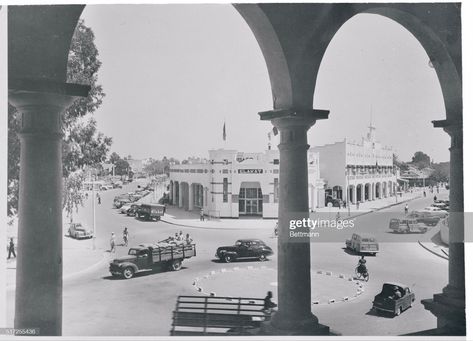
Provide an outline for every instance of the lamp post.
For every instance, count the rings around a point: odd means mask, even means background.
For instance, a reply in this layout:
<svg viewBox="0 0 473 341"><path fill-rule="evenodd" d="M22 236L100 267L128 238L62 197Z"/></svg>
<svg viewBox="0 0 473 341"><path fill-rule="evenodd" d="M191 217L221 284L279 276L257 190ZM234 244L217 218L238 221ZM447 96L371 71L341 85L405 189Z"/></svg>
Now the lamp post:
<svg viewBox="0 0 473 341"><path fill-rule="evenodd" d="M97 249L96 248L96 221L95 202L96 199L95 194L95 187L96 183L95 178L94 176L94 180L92 184L92 190L93 212L93 250Z"/></svg>

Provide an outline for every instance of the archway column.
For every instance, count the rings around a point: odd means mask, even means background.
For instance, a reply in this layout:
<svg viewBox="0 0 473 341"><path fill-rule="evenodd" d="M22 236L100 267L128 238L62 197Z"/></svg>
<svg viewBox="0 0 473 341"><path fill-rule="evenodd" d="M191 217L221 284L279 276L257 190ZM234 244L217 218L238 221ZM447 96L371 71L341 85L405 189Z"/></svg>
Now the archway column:
<svg viewBox="0 0 473 341"><path fill-rule="evenodd" d="M172 180L169 187L170 191L169 195L170 205L173 205L174 201L174 183Z"/></svg>
<svg viewBox="0 0 473 341"><path fill-rule="evenodd" d="M181 208L183 207L183 199L185 194L184 190L184 186L183 183L178 183L179 190L178 203L178 207Z"/></svg>
<svg viewBox="0 0 473 341"><path fill-rule="evenodd" d="M434 294L433 299L427 299L421 301L425 308L434 314L437 318L437 328L442 332L446 332L446 335L465 335L466 330L465 307L465 275L464 240L464 221L463 166L463 134L461 121L453 124L448 120L433 122L435 127L442 127L451 136L450 159L450 191L449 195L450 205L450 212L448 220L449 234L449 267L448 284L440 294Z"/></svg>
<svg viewBox="0 0 473 341"><path fill-rule="evenodd" d="M189 188L188 193L188 210L191 211L194 209L194 204L195 200L194 195L194 184L190 184L188 188Z"/></svg>
<svg viewBox="0 0 473 341"><path fill-rule="evenodd" d="M303 113L296 112L276 111L260 113L262 120L270 120L280 133L280 142L278 146L280 153L279 195L278 222L280 231L278 241L278 310L272 318L269 325L262 327L271 329L270 334L297 335L306 335L328 334L328 327L319 324L316 316L311 313L311 274L310 241L308 237L290 238L289 221L295 219L309 218L307 151L309 147L307 140L307 130L319 119L328 118L328 111L319 111L311 110ZM308 231L308 228L297 228L297 232ZM298 266L293 266L296 259Z"/></svg>
<svg viewBox="0 0 473 341"><path fill-rule="evenodd" d="M19 133L21 148L20 155L18 245L18 253L16 271L15 311L14 324L15 329L38 328L41 336L60 336L62 332L62 240L63 236L62 215L62 140L61 115L78 96L86 96L90 87L71 84L54 84L55 90L60 87L60 94L51 90L51 83L44 84L40 81L29 83L38 88L47 87L49 91L17 90L10 80L9 100L21 113L21 129Z"/></svg>

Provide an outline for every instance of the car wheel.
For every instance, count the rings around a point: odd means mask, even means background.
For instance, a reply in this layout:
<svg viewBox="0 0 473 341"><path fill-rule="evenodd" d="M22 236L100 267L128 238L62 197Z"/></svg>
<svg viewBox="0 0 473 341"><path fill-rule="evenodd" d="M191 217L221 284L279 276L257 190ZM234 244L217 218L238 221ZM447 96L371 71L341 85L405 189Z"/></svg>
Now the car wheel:
<svg viewBox="0 0 473 341"><path fill-rule="evenodd" d="M177 271L181 269L182 265L182 261L178 260L171 262L171 270L173 271Z"/></svg>
<svg viewBox="0 0 473 341"><path fill-rule="evenodd" d="M127 267L123 270L122 274L125 279L129 279L133 277L134 273L134 269L131 267Z"/></svg>
<svg viewBox="0 0 473 341"><path fill-rule="evenodd" d="M232 262L234 258L232 255L228 254L227 253L224 257L225 262L228 263Z"/></svg>
<svg viewBox="0 0 473 341"><path fill-rule="evenodd" d="M399 316L401 312L401 308L399 307L397 308L396 308L395 312L395 316Z"/></svg>
<svg viewBox="0 0 473 341"><path fill-rule="evenodd" d="M265 254L262 254L258 257L259 261L263 261L267 260L267 258Z"/></svg>

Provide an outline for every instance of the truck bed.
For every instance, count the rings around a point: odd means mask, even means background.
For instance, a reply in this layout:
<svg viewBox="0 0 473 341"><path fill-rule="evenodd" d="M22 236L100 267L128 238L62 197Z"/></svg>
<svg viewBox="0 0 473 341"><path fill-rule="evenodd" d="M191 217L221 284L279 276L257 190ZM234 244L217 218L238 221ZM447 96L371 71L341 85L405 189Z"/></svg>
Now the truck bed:
<svg viewBox="0 0 473 341"><path fill-rule="evenodd" d="M196 255L195 243L190 245L181 245L164 247L154 248L152 252L153 263L164 262L173 260L189 258Z"/></svg>

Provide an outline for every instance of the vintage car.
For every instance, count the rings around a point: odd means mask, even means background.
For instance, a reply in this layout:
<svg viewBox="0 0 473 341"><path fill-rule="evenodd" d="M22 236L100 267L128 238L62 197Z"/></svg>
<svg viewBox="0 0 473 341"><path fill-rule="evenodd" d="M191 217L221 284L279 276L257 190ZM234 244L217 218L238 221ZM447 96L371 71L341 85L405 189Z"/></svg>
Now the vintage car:
<svg viewBox="0 0 473 341"><path fill-rule="evenodd" d="M132 202L131 201L128 196L118 196L120 197L115 197L114 202L114 207L119 209L120 208L125 204L128 203Z"/></svg>
<svg viewBox="0 0 473 341"><path fill-rule="evenodd" d="M407 215L407 218L414 219L421 223L423 223L426 225L435 226L439 222L441 218L438 214L427 211L414 211Z"/></svg>
<svg viewBox="0 0 473 341"><path fill-rule="evenodd" d="M134 204L131 204L130 208L126 211L127 216L135 216L138 210L141 205L136 203L132 203Z"/></svg>
<svg viewBox="0 0 473 341"><path fill-rule="evenodd" d="M331 197L333 196L327 196L325 200L325 206L329 206L327 205L332 204L332 207L342 207L343 205L343 200L336 198Z"/></svg>
<svg viewBox="0 0 473 341"><path fill-rule="evenodd" d="M384 283L382 289L381 293L375 296L372 309L375 313L382 312L386 312L391 313L397 316L402 312L411 307L415 299L415 296L408 286L400 283Z"/></svg>
<svg viewBox="0 0 473 341"><path fill-rule="evenodd" d="M440 209L441 208L429 206L431 207L427 207L419 211L420 212L427 212L431 214L432 216L436 216L440 218L444 218L448 215L448 211Z"/></svg>
<svg viewBox="0 0 473 341"><path fill-rule="evenodd" d="M390 220L389 227L395 233L410 233L417 232L424 233L428 231L429 227L424 223L414 218L410 218L406 217L407 218L393 218Z"/></svg>
<svg viewBox="0 0 473 341"><path fill-rule="evenodd" d="M360 253L366 253L374 255L379 252L379 245L375 237L369 234L363 233L353 233L351 239L346 240L346 248L355 252Z"/></svg>
<svg viewBox="0 0 473 341"><path fill-rule="evenodd" d="M129 208L130 210L132 203L129 202L124 204L119 208L119 212L123 214L126 214Z"/></svg>
<svg viewBox="0 0 473 341"><path fill-rule="evenodd" d="M68 231L68 235L73 238L78 239L82 239L93 238L93 231L89 230L84 227L83 227L81 223L70 223Z"/></svg>
<svg viewBox="0 0 473 341"><path fill-rule="evenodd" d="M215 255L217 258L228 263L240 259L249 259L253 258L262 261L266 260L268 256L273 255L273 250L262 241L258 239L241 239L236 241L235 245L229 246L223 246L218 248Z"/></svg>
<svg viewBox="0 0 473 341"><path fill-rule="evenodd" d="M174 271L180 270L184 259L190 258L196 255L195 244L167 244L162 241L154 244L143 244L129 249L128 255L115 259L110 263L109 268L110 273L114 276L121 276L126 279L132 278L137 272L146 271L151 271L158 267L166 267Z"/></svg>

